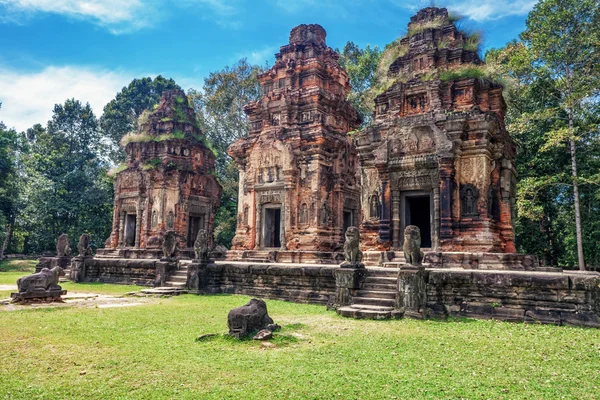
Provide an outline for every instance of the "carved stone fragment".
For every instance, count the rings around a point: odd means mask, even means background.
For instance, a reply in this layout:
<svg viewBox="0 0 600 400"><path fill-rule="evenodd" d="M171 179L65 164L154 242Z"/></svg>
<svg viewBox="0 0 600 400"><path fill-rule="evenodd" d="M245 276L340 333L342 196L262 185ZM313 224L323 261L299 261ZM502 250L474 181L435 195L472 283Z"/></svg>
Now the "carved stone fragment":
<svg viewBox="0 0 600 400"><path fill-rule="evenodd" d="M421 248L421 238L420 229L416 226L410 225L405 228L404 235L404 239L403 250L405 259L408 264L416 266L420 266L424 257L424 255L420 248Z"/></svg>
<svg viewBox="0 0 600 400"><path fill-rule="evenodd" d="M268 325L273 324L272 318L268 315L266 303L262 300L252 299L245 305L241 307L235 308L229 312L228 317L229 335L240 339L259 330L266 329Z"/></svg>

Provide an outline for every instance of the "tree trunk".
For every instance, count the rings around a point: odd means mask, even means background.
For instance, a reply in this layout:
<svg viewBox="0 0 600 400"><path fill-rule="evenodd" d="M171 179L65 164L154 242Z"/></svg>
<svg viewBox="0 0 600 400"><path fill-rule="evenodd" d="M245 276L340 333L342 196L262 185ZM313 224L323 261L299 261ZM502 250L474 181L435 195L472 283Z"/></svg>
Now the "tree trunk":
<svg viewBox="0 0 600 400"><path fill-rule="evenodd" d="M576 229L578 264L580 270L585 271L585 263L583 249L581 219L578 184L577 179L577 174L576 151L575 142L573 138L573 112L571 108L569 110L569 129L572 137L569 139L571 158L571 165L574 196L575 219Z"/></svg>
<svg viewBox="0 0 600 400"><path fill-rule="evenodd" d="M4 257L4 253L8 247L11 241L13 232L13 226L15 226L11 223L6 225L6 236L1 247L0 248L0 259L1 261Z"/></svg>

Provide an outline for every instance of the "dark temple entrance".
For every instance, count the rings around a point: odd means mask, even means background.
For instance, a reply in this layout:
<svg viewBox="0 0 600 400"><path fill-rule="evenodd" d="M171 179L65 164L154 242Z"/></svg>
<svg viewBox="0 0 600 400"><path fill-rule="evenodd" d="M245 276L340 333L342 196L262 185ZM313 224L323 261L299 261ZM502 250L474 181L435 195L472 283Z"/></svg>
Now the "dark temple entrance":
<svg viewBox="0 0 600 400"><path fill-rule="evenodd" d="M136 232L136 214L127 214L125 218L125 246L131 247L135 246Z"/></svg>
<svg viewBox="0 0 600 400"><path fill-rule="evenodd" d="M409 225L415 225L420 229L421 235L421 247L426 248L432 248L431 225L432 218L431 205L431 198L429 194L423 195L418 195L406 195L404 203L404 222L402 229Z"/></svg>
<svg viewBox="0 0 600 400"><path fill-rule="evenodd" d="M263 243L263 246L269 248L277 248L281 247L281 207L266 207L264 211Z"/></svg>
<svg viewBox="0 0 600 400"><path fill-rule="evenodd" d="M351 226L353 226L353 212L350 210L344 210L343 213L343 234L345 234L346 230Z"/></svg>
<svg viewBox="0 0 600 400"><path fill-rule="evenodd" d="M194 243L197 237L198 231L204 227L204 215L200 216L189 216L188 226L187 243L187 247L190 248L194 246Z"/></svg>

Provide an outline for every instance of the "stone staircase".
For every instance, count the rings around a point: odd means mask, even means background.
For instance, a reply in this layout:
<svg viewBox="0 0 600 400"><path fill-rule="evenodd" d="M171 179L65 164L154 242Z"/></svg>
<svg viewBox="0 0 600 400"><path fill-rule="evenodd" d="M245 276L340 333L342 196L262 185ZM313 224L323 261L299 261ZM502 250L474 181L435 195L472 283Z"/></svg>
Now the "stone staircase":
<svg viewBox="0 0 600 400"><path fill-rule="evenodd" d="M181 263L181 261L178 265L178 269L172 274L168 278L166 282L166 286L168 287L185 289L187 279L187 275L188 263Z"/></svg>
<svg viewBox="0 0 600 400"><path fill-rule="evenodd" d="M357 295L354 297L353 302L350 306L341 307L337 309L337 313L343 316L348 317L366 319L386 319L395 317L394 309L396 304L397 280L398 269L394 268L367 268L367 274L361 289L357 291Z"/></svg>

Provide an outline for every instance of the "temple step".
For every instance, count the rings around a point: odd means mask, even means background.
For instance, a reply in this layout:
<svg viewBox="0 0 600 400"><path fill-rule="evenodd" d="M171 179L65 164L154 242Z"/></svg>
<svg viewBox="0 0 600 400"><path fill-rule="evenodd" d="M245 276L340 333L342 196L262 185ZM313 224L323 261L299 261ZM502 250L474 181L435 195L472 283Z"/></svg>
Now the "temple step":
<svg viewBox="0 0 600 400"><path fill-rule="evenodd" d="M366 290L358 290L356 295L360 298L376 298L391 299L395 299L396 297L396 292L392 291L386 291Z"/></svg>
<svg viewBox="0 0 600 400"><path fill-rule="evenodd" d="M370 319L377 320L390 319L396 316L391 308L384 310L373 310L358 308L353 307L355 306L349 306L347 307L341 307L337 309L337 313L345 317L360 319Z"/></svg>
<svg viewBox="0 0 600 400"><path fill-rule="evenodd" d="M388 307L393 308L395 305L396 301L395 299L385 298L361 297L356 297L353 301L353 307L362 306Z"/></svg>
<svg viewBox="0 0 600 400"><path fill-rule="evenodd" d="M186 284L186 281L167 281L166 284L168 287L179 288L184 288Z"/></svg>

